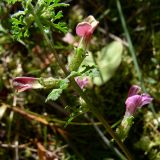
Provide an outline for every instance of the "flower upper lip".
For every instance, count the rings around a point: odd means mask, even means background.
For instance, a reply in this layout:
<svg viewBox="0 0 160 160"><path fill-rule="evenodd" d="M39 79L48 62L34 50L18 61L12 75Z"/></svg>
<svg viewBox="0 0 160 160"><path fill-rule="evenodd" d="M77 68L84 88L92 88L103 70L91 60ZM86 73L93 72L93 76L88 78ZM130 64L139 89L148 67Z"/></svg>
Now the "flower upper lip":
<svg viewBox="0 0 160 160"><path fill-rule="evenodd" d="M138 94L141 90L141 87L137 86L138 85L134 85L132 86L131 86L130 90L129 88L128 97Z"/></svg>
<svg viewBox="0 0 160 160"><path fill-rule="evenodd" d="M90 37L93 33L95 29L99 23L94 17L90 15L90 16L87 17L83 22L79 23L76 27L76 34L81 37Z"/></svg>

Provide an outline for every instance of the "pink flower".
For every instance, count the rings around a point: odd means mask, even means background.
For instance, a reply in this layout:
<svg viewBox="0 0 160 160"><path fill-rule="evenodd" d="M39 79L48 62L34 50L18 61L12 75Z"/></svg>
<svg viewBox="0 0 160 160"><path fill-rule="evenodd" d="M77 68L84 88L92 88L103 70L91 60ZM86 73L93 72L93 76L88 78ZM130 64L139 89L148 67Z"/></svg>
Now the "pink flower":
<svg viewBox="0 0 160 160"><path fill-rule="evenodd" d="M87 77L83 79L81 79L78 77L76 77L75 80L81 89L82 89L87 86L88 82L88 78Z"/></svg>
<svg viewBox="0 0 160 160"><path fill-rule="evenodd" d="M126 116L130 116L134 114L136 112L138 108L140 108L145 105L151 103L151 100L152 102L153 98L151 98L151 96L145 93L141 94L137 94L140 92L141 88L139 86L133 85L130 89L128 93L128 98L127 98L125 103L126 105L126 110L125 114Z"/></svg>
<svg viewBox="0 0 160 160"><path fill-rule="evenodd" d="M90 16L87 17L84 21L84 22L79 23L76 27L76 33L78 36L83 38L84 40L85 46L87 45L90 40L93 33L99 23L94 17L90 15Z"/></svg>
<svg viewBox="0 0 160 160"><path fill-rule="evenodd" d="M42 88L42 87L38 82L38 78L30 77L15 77L17 78L13 79L13 85L16 89L18 92L22 92L29 89Z"/></svg>

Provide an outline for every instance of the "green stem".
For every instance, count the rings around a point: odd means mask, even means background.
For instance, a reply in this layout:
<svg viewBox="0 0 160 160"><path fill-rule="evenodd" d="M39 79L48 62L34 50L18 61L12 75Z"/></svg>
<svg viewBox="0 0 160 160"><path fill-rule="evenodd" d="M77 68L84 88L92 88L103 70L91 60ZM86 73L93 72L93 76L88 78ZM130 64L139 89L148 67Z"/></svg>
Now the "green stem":
<svg viewBox="0 0 160 160"><path fill-rule="evenodd" d="M92 104L88 98L78 85L75 81L74 78L70 77L70 80L71 84L76 92L79 93L80 96L84 99L86 103L89 107L91 111L104 126L108 132L116 142L119 146L121 149L125 154L128 159L128 160L132 160L132 158L130 157L132 157L127 149L120 140L115 134L114 131L113 131L108 123L99 112L96 107L92 105ZM32 10L34 17L35 15L35 20L37 24L37 26L38 26L46 41L49 47L53 53L58 63L64 72L67 77L69 73L69 72L65 67L60 59L53 46L47 35L44 31L43 27L40 21L38 16L34 13L33 7L32 6Z"/></svg>

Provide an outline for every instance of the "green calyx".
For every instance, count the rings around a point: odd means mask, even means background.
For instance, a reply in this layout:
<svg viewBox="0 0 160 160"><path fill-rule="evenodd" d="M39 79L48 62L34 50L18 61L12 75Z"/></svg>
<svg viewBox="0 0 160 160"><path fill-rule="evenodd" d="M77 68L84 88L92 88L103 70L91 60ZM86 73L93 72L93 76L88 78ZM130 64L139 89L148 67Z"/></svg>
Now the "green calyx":
<svg viewBox="0 0 160 160"><path fill-rule="evenodd" d="M116 130L116 133L121 140L123 142L127 137L131 127L133 123L134 117L133 116L127 117L125 115L120 125Z"/></svg>
<svg viewBox="0 0 160 160"><path fill-rule="evenodd" d="M71 63L70 61L69 67L70 71L77 71L82 62L86 56L85 51L83 48L76 48L75 52L72 58L71 59Z"/></svg>

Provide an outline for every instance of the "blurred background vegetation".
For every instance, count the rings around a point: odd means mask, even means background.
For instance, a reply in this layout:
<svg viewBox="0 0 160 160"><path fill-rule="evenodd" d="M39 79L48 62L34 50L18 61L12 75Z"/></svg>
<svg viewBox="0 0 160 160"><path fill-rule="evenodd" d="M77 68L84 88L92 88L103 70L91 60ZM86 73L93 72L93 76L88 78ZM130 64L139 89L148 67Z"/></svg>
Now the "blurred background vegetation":
<svg viewBox="0 0 160 160"><path fill-rule="evenodd" d="M34 160L38 159L43 160L77 160L81 159L90 160L104 160L119 159L115 153L107 146L96 131L91 122L83 115L76 117L65 129L64 125L69 116L77 107L77 96L74 92L71 87L63 93L63 94L56 102L50 101L45 104L45 100L50 90L39 90L29 91L17 94L13 88L12 83L13 78L19 76L46 77L58 77L63 75L45 42L42 35L36 27L30 26L29 30L30 34L29 37L25 37L20 40L15 39L12 30L11 15L22 8L21 3L8 4L5 0L1 0L0 3L0 159L7 160ZM160 160L160 130L158 120L160 124L160 28L160 0L138 0L120 1L124 16L119 13L116 1L110 0L107 1L103 0L67 0L62 2L70 4L70 6L61 9L64 15L63 20L66 23L76 42L78 42L78 38L75 33L75 29L76 25L89 15L93 15L100 23L94 34L89 49L95 57L97 53L100 53L113 41L120 41L123 45L123 53L119 54L119 50L113 49L112 57L118 56L119 61L113 73L109 73L109 77L106 82L99 86L94 84L87 89L87 93L92 99L94 104L99 107L105 117L109 122L112 125L119 121L123 116L125 111L125 100L128 90L132 84L136 84L141 85L141 83L130 52L130 46L125 35L125 30L121 23L121 18L124 18L128 29L127 31L131 38L135 51L134 53L140 69L145 89L154 99L152 107L144 107L136 116L135 122L130 132L125 144L135 158L139 160ZM73 46L63 41L64 33L52 30L51 36L54 42L54 46L66 65L67 63L67 58L73 51ZM110 138L99 122L97 125L102 131L106 137ZM108 66L114 68L116 61ZM89 117L93 116L88 113Z"/></svg>

